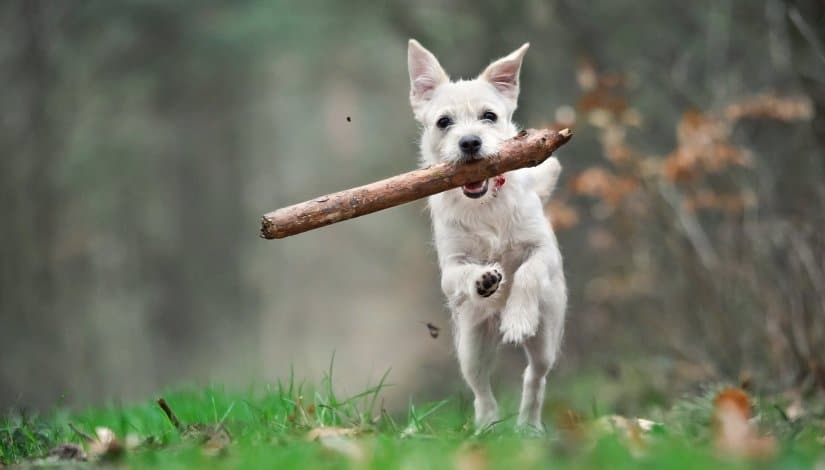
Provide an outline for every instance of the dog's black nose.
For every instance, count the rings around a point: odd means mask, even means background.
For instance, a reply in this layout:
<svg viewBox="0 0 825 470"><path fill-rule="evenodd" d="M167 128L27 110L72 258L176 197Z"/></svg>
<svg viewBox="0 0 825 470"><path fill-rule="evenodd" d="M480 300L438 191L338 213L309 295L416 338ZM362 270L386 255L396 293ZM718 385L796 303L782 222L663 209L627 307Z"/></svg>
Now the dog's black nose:
<svg viewBox="0 0 825 470"><path fill-rule="evenodd" d="M481 138L475 135L468 135L460 138L459 143L460 148L463 153L469 155L473 155L477 153L481 149L482 143Z"/></svg>

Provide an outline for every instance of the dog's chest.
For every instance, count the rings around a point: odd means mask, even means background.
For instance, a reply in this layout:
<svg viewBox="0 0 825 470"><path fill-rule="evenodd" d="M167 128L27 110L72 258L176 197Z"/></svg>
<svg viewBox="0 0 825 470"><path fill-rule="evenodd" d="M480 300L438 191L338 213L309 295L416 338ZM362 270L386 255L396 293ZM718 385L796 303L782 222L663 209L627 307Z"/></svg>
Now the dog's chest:
<svg viewBox="0 0 825 470"><path fill-rule="evenodd" d="M480 264L499 263L504 267L505 271L510 271L516 267L522 262L525 252L529 250L529 242L523 239L523 232L519 230L517 219L512 216L515 214L498 214L492 213L466 220L458 224L458 229L452 235L461 239L460 246L464 256L472 261Z"/></svg>

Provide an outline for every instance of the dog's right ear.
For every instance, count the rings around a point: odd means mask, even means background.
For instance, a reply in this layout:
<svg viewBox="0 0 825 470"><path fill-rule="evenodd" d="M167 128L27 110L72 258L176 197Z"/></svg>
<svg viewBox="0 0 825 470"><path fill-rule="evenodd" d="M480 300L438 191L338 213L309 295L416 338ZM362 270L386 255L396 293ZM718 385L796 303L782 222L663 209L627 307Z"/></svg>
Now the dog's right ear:
<svg viewBox="0 0 825 470"><path fill-rule="evenodd" d="M428 103L437 87L449 81L449 78L434 55L414 39L410 39L408 46L408 68L411 86L410 93L410 102L416 116L418 116L421 108Z"/></svg>

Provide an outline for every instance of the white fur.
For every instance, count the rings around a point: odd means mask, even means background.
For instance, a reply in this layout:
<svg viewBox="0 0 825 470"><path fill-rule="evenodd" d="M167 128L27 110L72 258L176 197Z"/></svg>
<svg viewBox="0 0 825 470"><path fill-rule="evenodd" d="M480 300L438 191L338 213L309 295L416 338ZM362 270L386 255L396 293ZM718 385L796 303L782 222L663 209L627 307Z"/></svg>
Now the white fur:
<svg viewBox="0 0 825 470"><path fill-rule="evenodd" d="M498 408L491 389L490 378L499 342L522 344L529 362L524 373L523 392L517 425L542 430L541 414L546 377L556 358L562 338L567 297L561 257L555 236L544 214L543 205L556 183L561 167L554 157L539 166L507 173L505 183L494 196L492 179L487 193L479 199L470 199L458 188L429 197L429 204L441 273L441 286L450 306L455 332L455 343L462 374L475 395L475 426L482 428L499 420ZM451 82L435 57L414 40L409 41L408 58L411 86L410 100L416 118L422 126L421 161L423 166L444 161L460 161L463 157L457 142L461 137L472 134L482 138L481 158L494 154L503 141L515 135L518 129L511 119L517 103L521 62L528 45L493 63L476 79ZM487 298L479 294L477 283L490 271L503 274L497 290ZM447 129L439 129L435 124L441 116L449 116L453 122ZM485 121L479 118L486 110L498 114L497 122Z"/></svg>

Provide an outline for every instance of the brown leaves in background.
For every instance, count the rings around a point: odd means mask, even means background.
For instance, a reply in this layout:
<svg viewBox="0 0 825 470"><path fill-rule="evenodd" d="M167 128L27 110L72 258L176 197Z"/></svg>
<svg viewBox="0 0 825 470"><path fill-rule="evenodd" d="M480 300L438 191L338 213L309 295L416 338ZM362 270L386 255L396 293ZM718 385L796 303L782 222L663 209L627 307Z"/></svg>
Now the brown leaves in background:
<svg viewBox="0 0 825 470"><path fill-rule="evenodd" d="M756 205L756 195L751 191L747 190L736 193L727 194L716 192L706 189L701 189L694 194L686 196L683 202L683 207L690 212L695 212L701 210L711 210L724 212L730 214L739 214Z"/></svg>
<svg viewBox="0 0 825 470"><path fill-rule="evenodd" d="M571 182L571 189L574 194L596 198L602 200L612 207L618 206L626 197L634 192L638 188L638 183L634 178L617 175L602 167L595 166L587 169L577 175Z"/></svg>
<svg viewBox="0 0 825 470"><path fill-rule="evenodd" d="M555 232L566 230L573 227L579 223L579 215L575 208L563 201L558 199L553 199L545 206L545 213L548 219L551 220L552 226Z"/></svg>
<svg viewBox="0 0 825 470"><path fill-rule="evenodd" d="M706 173L719 173L733 166L747 167L751 165L751 159L748 152L730 143L732 128L731 123L724 119L710 114L704 114L698 111L692 110L684 113L676 128L677 146L665 159L663 166L663 176L672 183L688 183L696 181L699 177Z"/></svg>
<svg viewBox="0 0 825 470"><path fill-rule="evenodd" d="M718 450L725 454L740 457L768 457L774 455L777 450L776 440L770 436L760 436L751 419L751 412L752 406L750 398L744 390L737 388L728 388L721 391L714 400L714 411L713 420L715 444Z"/></svg>
<svg viewBox="0 0 825 470"><path fill-rule="evenodd" d="M581 59L577 68L577 81L580 87L584 92L578 103L578 108L585 114L596 112L607 112L617 116L622 114L629 107L626 99L613 91L627 84L626 76L618 73L612 74L599 73L596 69L595 65L590 59Z"/></svg>
<svg viewBox="0 0 825 470"><path fill-rule="evenodd" d="M813 113L813 108L810 98L801 96L791 97L781 97L774 93L759 94L728 105L725 109L725 117L732 122L747 118L756 119L769 119L786 122L812 119Z"/></svg>

